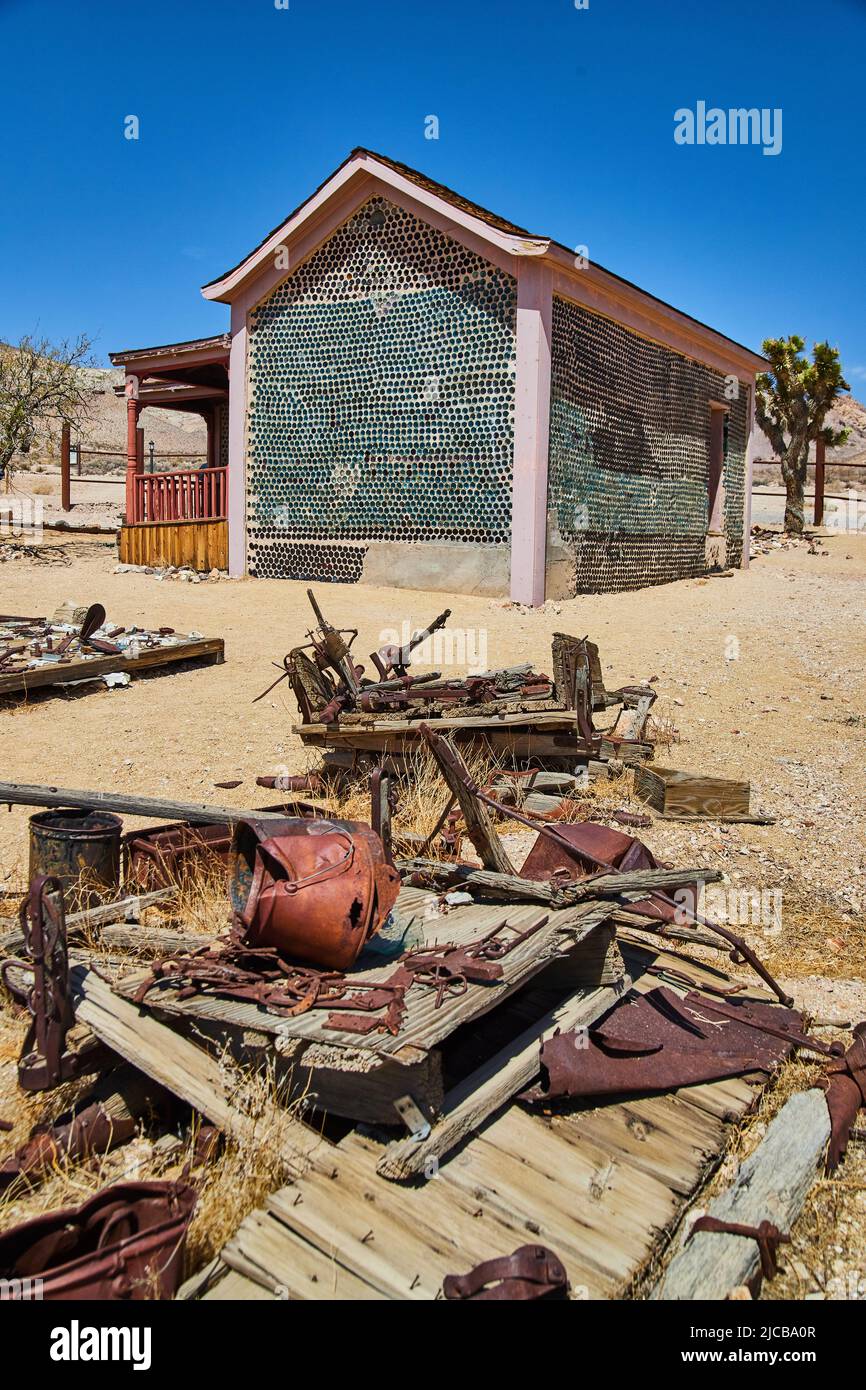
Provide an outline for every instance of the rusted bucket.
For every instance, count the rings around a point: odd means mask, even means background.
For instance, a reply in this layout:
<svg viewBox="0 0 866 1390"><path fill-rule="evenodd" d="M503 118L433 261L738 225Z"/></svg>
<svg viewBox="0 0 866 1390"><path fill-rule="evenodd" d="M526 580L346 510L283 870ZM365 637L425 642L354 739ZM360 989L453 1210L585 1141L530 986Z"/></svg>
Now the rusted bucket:
<svg viewBox="0 0 866 1390"><path fill-rule="evenodd" d="M77 886L81 891L81 908L96 905L107 895L115 898L119 892L120 870L120 848L122 825L121 818L111 813L79 809L64 809L40 812L30 818L30 846L29 869L30 879L42 874L56 876L64 887L64 897L68 899L70 887Z"/></svg>
<svg viewBox="0 0 866 1390"><path fill-rule="evenodd" d="M257 821L253 818L235 825L229 883L230 900L252 947L271 946L290 959L307 962L322 969L345 971L352 967L366 942L377 932L396 901L401 881L396 870L387 863L380 837L365 823L338 820L286 818L282 821Z"/></svg>

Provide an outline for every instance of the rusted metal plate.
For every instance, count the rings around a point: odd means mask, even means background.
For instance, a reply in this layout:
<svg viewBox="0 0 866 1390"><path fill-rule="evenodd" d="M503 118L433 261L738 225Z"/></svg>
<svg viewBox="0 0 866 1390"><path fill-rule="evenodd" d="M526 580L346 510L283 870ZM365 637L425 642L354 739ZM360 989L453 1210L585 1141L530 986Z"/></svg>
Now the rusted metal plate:
<svg viewBox="0 0 866 1390"><path fill-rule="evenodd" d="M803 1038L801 1013L772 1004L725 1004L724 1011L695 992L683 998L667 988L659 988L642 995L628 997L591 1031L558 1034L541 1048L542 1084L530 1094L533 1099L655 1092L756 1071L772 1071ZM788 1031L788 1038L777 1035Z"/></svg>

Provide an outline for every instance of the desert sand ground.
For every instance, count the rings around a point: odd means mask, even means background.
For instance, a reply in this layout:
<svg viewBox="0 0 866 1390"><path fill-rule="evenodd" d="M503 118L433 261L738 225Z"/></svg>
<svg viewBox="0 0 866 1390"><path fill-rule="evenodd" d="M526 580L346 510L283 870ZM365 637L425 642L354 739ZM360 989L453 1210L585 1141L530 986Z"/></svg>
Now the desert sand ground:
<svg viewBox="0 0 866 1390"><path fill-rule="evenodd" d="M656 720L678 738L656 756L664 765L750 780L753 807L775 817L775 823L692 826L658 820L641 834L662 861L720 866L734 888L782 890L781 927L758 923L737 926L811 1014L839 1019L866 1018L866 930L863 926L866 798L864 584L866 580L866 537L835 534L811 553L807 546L774 549L754 560L748 571L615 595L585 596L530 611L485 598L339 585L313 586L331 622L359 627L359 658L379 646L387 630L420 626L446 606L469 643L487 642L482 664L490 667L528 660L549 671L550 638L557 629L598 641L608 686L657 677ZM0 564L0 611L49 615L65 599L103 603L111 619L122 625L167 626L226 639L226 663L136 680L127 688L110 691L99 686L0 705L0 779L106 789L236 806L265 805L271 795L255 787L256 774L304 770L315 762L290 729L297 715L287 682L255 705L252 700L278 675L272 663L304 639L311 617L303 583L248 580L184 583L141 573L115 573L116 554L111 539L46 533L43 557ZM817 1183L796 1233L786 1274L764 1296L866 1297L863 1232L866 1221L866 1155L855 1143L835 1181ZM28 808L0 811L0 892L7 915L26 881ZM777 1099L770 1098L740 1140L740 1152L756 1144ZM621 804L636 809L627 781L598 808L602 816ZM14 1038L3 1061L14 1094ZM803 1086L813 1077L806 1062L791 1064ZM241 779L234 791L213 784Z"/></svg>
<svg viewBox="0 0 866 1390"><path fill-rule="evenodd" d="M864 689L866 537L836 536L822 543L827 555L809 554L806 547L774 551L731 577L688 581L616 595L584 596L530 611L485 598L333 584L315 586L330 621L360 628L357 650L362 656L379 646L385 630L419 626L447 605L453 610L449 626L467 630L467 644L485 642L489 667L527 660L549 669L552 632L588 633L599 645L608 686L657 676L655 716L680 734L658 760L686 769L750 779L754 806L776 817L776 824L697 828L658 820L647 838L663 858L706 857L742 886L782 888L791 916L792 967L839 975L862 964L866 939L861 921L866 793L866 693ZM171 627L226 639L226 664L136 680L127 689L35 697L1 709L3 779L104 788L218 804L255 805L257 773L304 770L311 757L290 730L297 713L286 681L257 705L252 702L277 674L272 663L303 639L311 620L305 584L264 580L170 583L142 573L114 574L114 547L104 539L54 537L45 546L61 544L70 563L6 562L0 569L0 611L49 614L67 597L83 605L99 600L116 623ZM20 884L26 861L27 811L22 808L0 816L0 885ZM800 940L799 915L811 909L814 933ZM214 782L244 779L234 792L217 789ZM788 955L785 931L770 954Z"/></svg>

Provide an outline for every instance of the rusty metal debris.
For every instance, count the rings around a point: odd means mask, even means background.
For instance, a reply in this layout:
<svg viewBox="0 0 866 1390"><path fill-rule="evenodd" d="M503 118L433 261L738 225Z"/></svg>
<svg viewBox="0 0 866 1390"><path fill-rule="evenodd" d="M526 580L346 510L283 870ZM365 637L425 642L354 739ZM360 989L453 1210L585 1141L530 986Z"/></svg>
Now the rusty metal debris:
<svg viewBox="0 0 866 1390"><path fill-rule="evenodd" d="M123 839L126 861L125 879L127 888L134 887L143 892L177 884L194 865L228 863L231 849L232 827L226 823L192 825L185 822L132 831Z"/></svg>
<svg viewBox="0 0 866 1390"><path fill-rule="evenodd" d="M866 1020L856 1025L854 1029L854 1041L845 1053L828 1064L824 1085L831 1122L831 1135L826 1164L827 1171L832 1172L838 1165L844 1155L854 1122L861 1106L866 1105Z"/></svg>
<svg viewBox="0 0 866 1390"><path fill-rule="evenodd" d="M26 1143L0 1165L0 1191L20 1178L34 1184L60 1162L68 1162L110 1152L133 1137L143 1114L159 1107L160 1091L131 1067L123 1066L100 1079L87 1104L80 1104L53 1122L43 1122L33 1128Z"/></svg>
<svg viewBox="0 0 866 1390"><path fill-rule="evenodd" d="M541 1046L542 1083L527 1095L534 1101L568 1097L660 1091L755 1071L772 1072L794 1047L824 1048L803 1033L803 1015L772 1003L719 1004L693 992L683 998L667 988L656 988L644 995L629 996L590 1031L559 1033Z"/></svg>
<svg viewBox="0 0 866 1390"><path fill-rule="evenodd" d="M147 978L140 985L135 996L138 1002L143 1001L154 987L163 982L176 988L180 998L207 995L255 1003L280 1016L294 1017L313 1009L340 1010L345 1009L374 1013L391 1005L401 991L387 983L375 986L354 982L341 972L322 970L288 962L275 947L251 947L236 928L228 938L193 953L182 953L154 963Z"/></svg>
<svg viewBox="0 0 866 1390"><path fill-rule="evenodd" d="M789 1244L791 1240L790 1234L783 1234L776 1225L766 1219L756 1226L727 1221L711 1215L702 1215L692 1225L686 1240L691 1240L693 1235L702 1232L737 1235L754 1240L758 1245L760 1257L762 1277L771 1281L778 1272L777 1252L780 1244Z"/></svg>
<svg viewBox="0 0 866 1390"><path fill-rule="evenodd" d="M399 874L387 861L380 838L362 822L287 819L282 822L247 820L236 825L232 851L230 886L232 905L252 947L273 946L288 957L324 968L344 970L353 965L365 944L377 931L395 903L399 890Z"/></svg>
<svg viewBox="0 0 866 1390"><path fill-rule="evenodd" d="M50 1089L61 1083L98 1070L105 1063L105 1052L98 1046L84 1047L74 1052L67 1048L67 1034L76 1022L69 992L67 941L60 882L55 878L40 876L34 879L20 909L20 921L25 943L25 953L32 962L34 981L26 1000L32 1019L23 1046L18 1068L19 1083L23 1090L34 1091ZM2 975L5 982L9 962L3 962Z"/></svg>
<svg viewBox="0 0 866 1390"><path fill-rule="evenodd" d="M173 987L180 999L206 995L254 1003L280 1016L295 1017L314 1009L329 1011L324 1028L361 1034L379 1031L398 1034L405 1011L405 994L414 985L435 990L434 1007L439 1007L447 995L463 994L470 984L495 984L502 976L501 959L546 923L546 915L529 928L504 939L501 934L507 924L504 920L475 942L459 948L448 944L407 952L387 980L368 984L340 971L329 971L291 963L274 947L251 947L237 925L228 938L194 952L179 954L154 963L135 993L136 1002L143 1002L154 988L164 983Z"/></svg>
<svg viewBox="0 0 866 1390"><path fill-rule="evenodd" d="M496 811L501 815L537 831L573 858L591 861L597 869L612 873L623 872L627 864L616 865L585 845L576 856L569 832L575 828L550 823L538 818L532 818L512 807L508 807L479 788L450 742L427 725L422 723L420 729L429 746L450 769L453 781L461 783L466 792L479 803ZM794 1001L781 987L743 938L689 908L685 903L677 903L668 893L654 890L647 895L648 904L663 908L665 914L679 913L683 920L706 928L722 937L732 947L731 958L747 961L764 982L768 984L783 1005L790 1008Z"/></svg>
<svg viewBox="0 0 866 1390"><path fill-rule="evenodd" d="M402 646L388 645L370 654L378 679L365 678L364 667L355 663L351 649L358 633L355 628L336 629L325 618L311 590L307 592L318 622L307 643L292 649L282 661L282 673L269 689L288 677L302 718L297 730L306 744L328 746L323 726L341 737L347 733L363 749L365 727L372 729L377 715L387 714L394 724L390 734L393 756L399 757L403 735L415 737L414 719L447 716L452 726L465 716L473 718L467 733L483 738L486 719L497 738L521 737L541 720L551 742L545 753L556 762L581 756L611 756L629 746L645 757L651 752L645 742L648 713L657 695L650 685L626 686L610 692L605 689L597 646L587 639L555 633L551 653L553 676L540 672L528 663L451 678L437 672L414 676L408 670L414 650L446 625L451 612L447 609ZM620 715L609 729L595 729L592 712L620 706ZM503 714L515 717L514 731L500 722ZM563 740L561 751L556 745L557 736Z"/></svg>
<svg viewBox="0 0 866 1390"><path fill-rule="evenodd" d="M182 1274L186 1230L195 1204L195 1192L188 1184L164 1182L122 1182L104 1189L78 1207L50 1212L0 1234L0 1278L10 1281L40 1280L40 1297L46 1300L118 1300L171 1299L176 1293Z"/></svg>
<svg viewBox="0 0 866 1390"><path fill-rule="evenodd" d="M511 1255L482 1262L463 1276L447 1275L443 1281L442 1291L445 1299L464 1301L525 1301L545 1299L549 1301L568 1298L569 1282L564 1265L555 1253L542 1245L526 1245L514 1251Z"/></svg>

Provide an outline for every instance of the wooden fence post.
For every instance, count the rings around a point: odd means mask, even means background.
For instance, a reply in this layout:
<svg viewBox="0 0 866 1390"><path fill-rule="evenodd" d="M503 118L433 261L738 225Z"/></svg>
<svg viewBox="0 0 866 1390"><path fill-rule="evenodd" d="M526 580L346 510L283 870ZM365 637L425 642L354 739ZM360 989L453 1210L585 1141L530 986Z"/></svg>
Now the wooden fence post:
<svg viewBox="0 0 866 1390"><path fill-rule="evenodd" d="M814 525L823 525L825 481L825 441L819 437L816 442L815 473L814 518Z"/></svg>
<svg viewBox="0 0 866 1390"><path fill-rule="evenodd" d="M65 420L62 425L61 440L61 509L68 512L71 508L70 463L70 425Z"/></svg>

